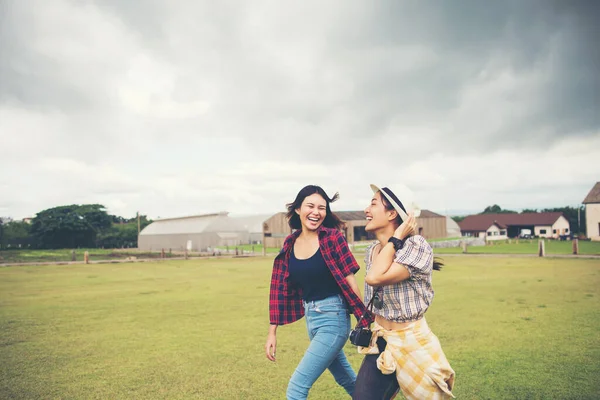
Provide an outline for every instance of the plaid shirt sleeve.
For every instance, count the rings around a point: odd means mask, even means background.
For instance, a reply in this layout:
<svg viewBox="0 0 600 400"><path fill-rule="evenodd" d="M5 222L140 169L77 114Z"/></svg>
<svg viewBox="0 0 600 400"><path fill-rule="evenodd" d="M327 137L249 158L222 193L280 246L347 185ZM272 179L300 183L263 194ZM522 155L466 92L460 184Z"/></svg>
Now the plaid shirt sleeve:
<svg viewBox="0 0 600 400"><path fill-rule="evenodd" d="M270 324L275 325L285 325L296 321L304 316L304 311L302 307L301 295L285 278L287 267L287 251L289 244L286 239L286 243L279 255L275 258L271 280L269 300L269 310Z"/></svg>
<svg viewBox="0 0 600 400"><path fill-rule="evenodd" d="M430 274L433 269L433 251L431 247L427 242L424 237L419 235L409 237L405 242L403 247L395 253L394 263L395 262L406 266L410 274L411 278L417 278Z"/></svg>
<svg viewBox="0 0 600 400"><path fill-rule="evenodd" d="M360 269L360 267L357 262L355 258L351 252L348 246L346 238L342 234L341 232L337 231L335 237L334 237L337 255L340 268L342 274L345 277L352 274L356 274Z"/></svg>
<svg viewBox="0 0 600 400"><path fill-rule="evenodd" d="M360 298L352 289L346 278L348 276L357 272L360 268L349 248L346 239L340 231L335 230L330 237L328 251L330 257L334 260L337 267L332 272L338 283L348 304L350 310L358 321L363 315L364 317L360 322L359 327L367 327L374 319L373 315L368 313L364 304Z"/></svg>

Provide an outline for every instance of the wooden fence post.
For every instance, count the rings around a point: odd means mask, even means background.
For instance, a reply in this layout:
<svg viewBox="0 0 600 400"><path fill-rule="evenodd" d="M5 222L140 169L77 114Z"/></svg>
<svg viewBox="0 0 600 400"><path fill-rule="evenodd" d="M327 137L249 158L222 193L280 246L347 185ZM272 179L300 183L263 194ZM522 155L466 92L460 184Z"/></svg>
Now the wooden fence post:
<svg viewBox="0 0 600 400"><path fill-rule="evenodd" d="M84 253L84 262L85 264L89 264L89 253L90 252L86 251Z"/></svg>
<svg viewBox="0 0 600 400"><path fill-rule="evenodd" d="M576 255L580 253L579 252L578 239L573 239L572 247L573 253L574 254Z"/></svg>
<svg viewBox="0 0 600 400"><path fill-rule="evenodd" d="M545 257L545 241L543 240L539 240L538 242L538 246L539 254L538 252L539 257Z"/></svg>
<svg viewBox="0 0 600 400"><path fill-rule="evenodd" d="M465 241L463 242L462 243L462 253L467 253L467 242Z"/></svg>
<svg viewBox="0 0 600 400"><path fill-rule="evenodd" d="M186 246L184 254L185 260L188 260L188 251Z"/></svg>
<svg viewBox="0 0 600 400"><path fill-rule="evenodd" d="M71 261L76 261L76 259L75 250L72 250L71 255Z"/></svg>

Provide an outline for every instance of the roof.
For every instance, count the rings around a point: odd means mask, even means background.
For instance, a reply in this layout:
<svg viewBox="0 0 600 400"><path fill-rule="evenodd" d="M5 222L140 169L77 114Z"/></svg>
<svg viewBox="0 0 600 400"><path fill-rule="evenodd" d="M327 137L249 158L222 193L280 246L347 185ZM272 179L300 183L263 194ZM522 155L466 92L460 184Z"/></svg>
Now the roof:
<svg viewBox="0 0 600 400"><path fill-rule="evenodd" d="M564 214L560 212L548 212L544 213L527 213L519 214L515 213L499 214L481 214L468 216L462 221L458 223L460 227L461 231L486 231L492 224L496 223L501 228L505 228L509 226L525 226L538 225L551 226Z"/></svg>
<svg viewBox="0 0 600 400"><path fill-rule="evenodd" d="M600 182L596 182L594 186L583 201L583 204L596 203L600 203Z"/></svg>
<svg viewBox="0 0 600 400"><path fill-rule="evenodd" d="M238 217L229 217L227 212L216 213L192 216L160 219L155 221L142 230L141 235L181 234L215 233L224 234L222 233L244 232L255 233L262 232L262 224L269 217L266 215L242 216Z"/></svg>
<svg viewBox="0 0 600 400"><path fill-rule="evenodd" d="M419 218L445 218L444 216L428 210L421 210L421 214L420 214Z"/></svg>
<svg viewBox="0 0 600 400"><path fill-rule="evenodd" d="M350 221L363 220L365 219L365 215L364 211L336 211L335 213L343 222ZM441 215L428 210L421 210L421 214L419 218L446 218Z"/></svg>
<svg viewBox="0 0 600 400"><path fill-rule="evenodd" d="M451 217L447 216L446 219L446 227L447 237L457 237L461 236L461 231L459 226Z"/></svg>
<svg viewBox="0 0 600 400"><path fill-rule="evenodd" d="M146 227L140 232L140 235L180 234L197 233L205 232L210 225L217 220L222 219L228 219L226 214L215 213L217 214L210 214L193 216L176 218L168 218L156 220Z"/></svg>
<svg viewBox="0 0 600 400"><path fill-rule="evenodd" d="M242 228L247 231L251 233L263 233L263 223L273 215L271 214L260 214L258 215L241 216L233 217L229 217L233 220Z"/></svg>

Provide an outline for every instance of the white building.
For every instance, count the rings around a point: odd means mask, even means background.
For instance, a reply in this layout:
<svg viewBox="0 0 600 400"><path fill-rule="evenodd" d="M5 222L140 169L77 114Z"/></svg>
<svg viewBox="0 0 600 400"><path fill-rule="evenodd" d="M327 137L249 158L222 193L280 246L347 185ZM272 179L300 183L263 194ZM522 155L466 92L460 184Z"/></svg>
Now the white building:
<svg viewBox="0 0 600 400"><path fill-rule="evenodd" d="M514 237L518 237L521 230L526 229L531 231L534 236L546 238L558 238L562 236L570 234L570 225L568 221L561 212L548 212L544 213L531 213L481 214L468 216L463 221L458 222L463 236L472 237L481 237L487 240L500 240Z"/></svg>
<svg viewBox="0 0 600 400"><path fill-rule="evenodd" d="M600 182L597 182L585 198L582 204L585 204L586 214L586 236L592 240L596 241L600 241Z"/></svg>
<svg viewBox="0 0 600 400"><path fill-rule="evenodd" d="M164 249L198 251L205 251L210 248L227 246L232 247L239 245L259 243L262 239L262 223L268 216L261 215L241 217L230 217L227 212L216 213L192 216L160 219L153 222L141 231L138 240L138 246L139 250L154 251Z"/></svg>

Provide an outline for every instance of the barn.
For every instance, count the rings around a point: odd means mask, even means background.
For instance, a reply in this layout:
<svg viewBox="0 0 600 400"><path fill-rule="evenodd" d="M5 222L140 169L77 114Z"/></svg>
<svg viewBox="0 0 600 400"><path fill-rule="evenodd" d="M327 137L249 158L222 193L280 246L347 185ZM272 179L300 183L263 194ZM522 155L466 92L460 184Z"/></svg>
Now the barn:
<svg viewBox="0 0 600 400"><path fill-rule="evenodd" d="M362 241L375 240L374 235L365 231L366 220L364 211L336 211L335 213L344 223L342 230L347 240L351 244ZM266 247L276 247L281 248L284 240L292 231L287 222L286 213L280 212L265 220L263 227ZM449 236L447 229L447 222L446 217L428 210L421 210L421 215L417 219L418 233L428 239L444 238Z"/></svg>
<svg viewBox="0 0 600 400"><path fill-rule="evenodd" d="M238 217L230 217L228 211L210 214L160 219L153 222L141 231L138 240L138 246L140 250L155 251L162 249L197 251L206 251L211 248L228 246L232 247L237 245L259 243L262 239L262 223L267 216L261 215Z"/></svg>

